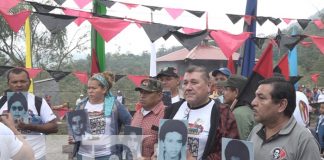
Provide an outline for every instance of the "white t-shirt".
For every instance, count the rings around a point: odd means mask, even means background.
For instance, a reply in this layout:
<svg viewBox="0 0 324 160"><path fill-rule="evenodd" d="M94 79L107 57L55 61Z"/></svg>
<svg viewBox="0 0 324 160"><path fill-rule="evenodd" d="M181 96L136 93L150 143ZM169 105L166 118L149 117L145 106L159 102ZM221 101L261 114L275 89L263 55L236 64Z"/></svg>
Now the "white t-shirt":
<svg viewBox="0 0 324 160"><path fill-rule="evenodd" d="M188 150L192 152L193 156L197 157L197 159L201 160L206 145L209 133L210 127L210 121L212 109L215 102L213 100L206 104L206 105L196 109L190 109L186 101L182 104L173 119L182 120L188 120Z"/></svg>
<svg viewBox="0 0 324 160"><path fill-rule="evenodd" d="M53 112L50 107L45 100L46 99L42 99L42 103L40 111L40 118L38 115L37 108L36 110L35 103L35 97L33 94L29 93L27 94L28 110L28 114L30 120L34 121L30 123L35 123L33 122L41 123L46 123L56 118L55 114ZM21 131L25 136L26 137L26 141L30 144L32 148L35 153L35 158L37 159L41 158L46 155L46 151L45 136L44 134L37 132L25 131ZM8 110L7 101L0 110L0 114L4 113L2 112Z"/></svg>
<svg viewBox="0 0 324 160"><path fill-rule="evenodd" d="M22 147L23 143L19 140L9 128L2 123L0 121L0 160L5 160L12 159L10 158L17 154Z"/></svg>
<svg viewBox="0 0 324 160"><path fill-rule="evenodd" d="M171 98L171 102L172 104L180 101L180 96L178 95L176 96Z"/></svg>
<svg viewBox="0 0 324 160"><path fill-rule="evenodd" d="M309 102L306 96L303 92L297 91L296 92L296 107L294 111L293 115L295 118L298 124L299 124L306 127L308 125L309 121L309 113L311 109L311 105L310 107Z"/></svg>
<svg viewBox="0 0 324 160"><path fill-rule="evenodd" d="M89 114L90 133L88 131L84 137L83 135L82 144L79 149L79 154L83 156L92 158L97 157L109 155L111 154L110 147L112 144L110 128L111 124L111 117L104 117L103 108L103 104L105 103L96 104L92 104L88 101L85 106L84 109L86 109ZM100 115L91 115L90 113L92 112L102 112L102 114Z"/></svg>
<svg viewBox="0 0 324 160"><path fill-rule="evenodd" d="M123 96L117 96L116 98L122 105Z"/></svg>

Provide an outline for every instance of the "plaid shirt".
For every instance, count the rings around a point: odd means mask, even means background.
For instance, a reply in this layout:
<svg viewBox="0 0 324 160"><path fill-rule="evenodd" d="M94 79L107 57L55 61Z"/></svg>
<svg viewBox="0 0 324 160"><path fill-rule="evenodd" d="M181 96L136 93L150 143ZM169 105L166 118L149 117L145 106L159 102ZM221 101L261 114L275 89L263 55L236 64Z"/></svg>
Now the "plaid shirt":
<svg viewBox="0 0 324 160"><path fill-rule="evenodd" d="M213 153L209 155L208 154L208 159L211 160L221 160L221 152L222 150L221 145L221 141L222 137L237 139L239 139L239 134L235 118L233 113L230 111L229 106L220 105L219 110L221 117L216 133L216 145L214 145Z"/></svg>
<svg viewBox="0 0 324 160"><path fill-rule="evenodd" d="M154 144L157 143L157 139L159 122L160 119L163 119L164 115L164 109L165 107L162 101L156 105L147 115L143 116L142 110L138 110L134 115L131 125L131 126L140 127L143 129L143 135L150 136L145 138L144 138L142 146L142 156L145 157L150 157L153 155L154 151ZM152 126L157 126L155 127Z"/></svg>

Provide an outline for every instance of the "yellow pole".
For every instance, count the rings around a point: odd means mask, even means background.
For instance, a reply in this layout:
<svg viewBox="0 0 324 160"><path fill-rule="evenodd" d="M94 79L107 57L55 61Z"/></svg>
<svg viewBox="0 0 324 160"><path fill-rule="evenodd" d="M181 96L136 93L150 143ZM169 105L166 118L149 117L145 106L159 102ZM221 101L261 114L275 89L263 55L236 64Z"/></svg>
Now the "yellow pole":
<svg viewBox="0 0 324 160"><path fill-rule="evenodd" d="M25 60L26 62L25 67L28 68L32 68L32 63L31 46L31 39L30 24L30 20L29 16L26 20L25 25L25 35L26 41L25 39L26 43L26 60ZM33 93L33 81L31 78L31 84L28 91L31 93Z"/></svg>

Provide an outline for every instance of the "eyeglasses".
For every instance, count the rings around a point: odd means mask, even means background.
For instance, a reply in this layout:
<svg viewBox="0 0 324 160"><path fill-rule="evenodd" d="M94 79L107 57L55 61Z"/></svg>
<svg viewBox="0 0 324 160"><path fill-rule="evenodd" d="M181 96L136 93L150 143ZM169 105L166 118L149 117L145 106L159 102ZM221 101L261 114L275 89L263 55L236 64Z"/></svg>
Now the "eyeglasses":
<svg viewBox="0 0 324 160"><path fill-rule="evenodd" d="M17 111L22 111L24 108L21 106L13 106L10 108L14 111L19 110Z"/></svg>

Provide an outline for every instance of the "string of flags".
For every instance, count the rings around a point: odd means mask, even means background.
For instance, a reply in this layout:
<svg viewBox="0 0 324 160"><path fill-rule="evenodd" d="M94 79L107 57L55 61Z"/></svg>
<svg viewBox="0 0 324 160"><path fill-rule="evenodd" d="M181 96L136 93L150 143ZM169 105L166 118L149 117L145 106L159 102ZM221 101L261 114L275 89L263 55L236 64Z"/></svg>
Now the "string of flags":
<svg viewBox="0 0 324 160"><path fill-rule="evenodd" d="M34 79L40 72L44 71L48 72L51 77L54 78L55 81L58 82L65 77L71 74L73 74L81 83L86 85L88 82L89 77L87 72L81 71L76 71L72 72L68 71L50 70L44 70L40 68L23 68L29 73L30 77L30 78ZM149 77L150 76L140 75L132 75L130 74L126 77L134 83L134 85L139 86L141 81L142 80ZM11 66L0 66L0 76L4 75L8 72L7 71L15 67ZM125 77L127 75L120 74L116 74L115 77L115 82Z"/></svg>
<svg viewBox="0 0 324 160"><path fill-rule="evenodd" d="M139 21L131 19L126 19L108 16L100 16L93 13L61 7L46 5L34 2L28 2L35 8L35 12L24 10L16 14L11 14L3 11L4 8L0 6L2 10L1 14L14 32L18 32L24 23L27 17L32 13L36 15L39 19L51 33L57 33L73 22L79 25L86 20L90 22L92 26L96 29L106 42L108 42L126 28L129 24L134 23L143 28L149 39L153 42L162 37L167 40L172 34L186 49L191 50L197 46L204 39L208 36L212 37L228 59L248 38L252 39L255 44L258 48L262 48L263 44L268 38L251 36L250 32L244 32L240 34L236 35L220 30L205 29L205 30L192 29L188 28L157 23ZM295 35L293 36L281 34L279 31L277 35L274 39L278 43L278 47L284 52L293 48L299 43L306 47L314 43L324 56L324 37L312 35ZM266 17L255 17L239 15L227 14L234 24L243 17L247 23L246 19L257 18L258 23L262 24L267 20L275 22L278 26L279 22L278 18ZM56 8L61 8L66 15L49 13ZM99 2L106 4L111 4L112 1L99 0ZM307 21L297 20L305 28L306 23L301 23ZM10 1L10 6L14 6L17 1ZM311 41L301 41L309 37ZM314 23L319 24L318 20L314 20Z"/></svg>

